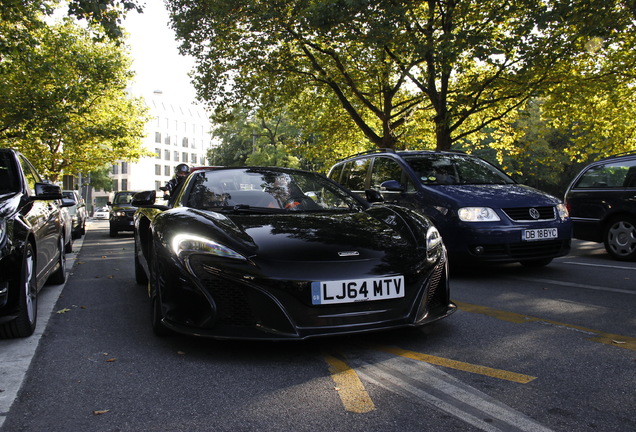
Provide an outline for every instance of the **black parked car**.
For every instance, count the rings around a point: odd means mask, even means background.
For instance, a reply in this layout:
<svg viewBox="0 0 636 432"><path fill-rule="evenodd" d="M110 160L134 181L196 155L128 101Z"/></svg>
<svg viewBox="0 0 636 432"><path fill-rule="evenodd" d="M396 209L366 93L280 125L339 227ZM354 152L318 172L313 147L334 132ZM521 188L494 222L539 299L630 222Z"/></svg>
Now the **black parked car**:
<svg viewBox="0 0 636 432"><path fill-rule="evenodd" d="M66 242L60 216L61 188L43 181L37 172L24 156L13 150L0 148L0 338L25 337L31 335L36 327L37 315L37 294L47 280L55 284L64 283L66 275L64 246Z"/></svg>
<svg viewBox="0 0 636 432"><path fill-rule="evenodd" d="M586 166L576 177L566 191L565 200L571 215L574 227L573 236L579 239L596 242L603 242L607 251L614 259L626 261L636 260L636 152L611 156Z"/></svg>
<svg viewBox="0 0 636 432"><path fill-rule="evenodd" d="M173 331L186 334L220 338L304 339L312 337L423 325L447 316L456 309L450 300L446 252L437 230L426 217L404 208L388 205L371 206L322 175L296 170L277 168L222 168L197 170L190 175L172 208L155 204L155 190L136 194L133 205L140 207L135 216L135 272L137 283L148 284L153 307L152 326L158 336Z"/></svg>
<svg viewBox="0 0 636 432"><path fill-rule="evenodd" d="M382 201L406 206L429 217L440 231L452 262L477 263L495 263L518 262L527 266L541 266L549 264L553 258L567 254L570 250L572 226L564 204L557 198L535 189L518 183L498 168L484 160L468 154L455 152L378 150L363 153L344 159L331 168L328 177L373 202Z"/></svg>
<svg viewBox="0 0 636 432"><path fill-rule="evenodd" d="M133 218L136 208L131 204L133 195L138 192L132 191L121 191L116 193L112 202L108 202L110 209L109 219L110 237L116 237L119 231L133 231Z"/></svg>

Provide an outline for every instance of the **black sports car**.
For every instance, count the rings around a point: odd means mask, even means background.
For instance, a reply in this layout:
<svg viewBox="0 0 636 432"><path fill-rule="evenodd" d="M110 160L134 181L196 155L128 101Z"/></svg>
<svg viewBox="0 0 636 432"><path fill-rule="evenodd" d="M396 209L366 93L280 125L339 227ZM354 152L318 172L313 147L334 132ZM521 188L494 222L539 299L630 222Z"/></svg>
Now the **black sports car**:
<svg viewBox="0 0 636 432"><path fill-rule="evenodd" d="M138 284L147 284L153 308L153 328L158 336L174 332L220 338L304 339L311 337L423 325L447 316L457 308L449 299L448 271L445 248L437 230L427 218L406 208L388 205L370 205L322 175L292 169L251 167L198 170L190 175L172 208L155 204L155 190L136 194L132 204L140 208L135 215L135 273Z"/></svg>

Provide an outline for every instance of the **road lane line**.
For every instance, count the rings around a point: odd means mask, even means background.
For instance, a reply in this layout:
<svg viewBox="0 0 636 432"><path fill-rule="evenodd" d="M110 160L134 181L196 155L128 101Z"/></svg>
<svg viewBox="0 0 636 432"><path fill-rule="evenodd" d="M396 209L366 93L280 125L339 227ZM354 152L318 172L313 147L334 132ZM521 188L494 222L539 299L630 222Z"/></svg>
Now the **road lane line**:
<svg viewBox="0 0 636 432"><path fill-rule="evenodd" d="M406 350L397 347L381 346L376 346L372 348L399 356L436 365L477 374L524 384L528 383L536 379L536 377L498 369L463 362L425 354Z"/></svg>
<svg viewBox="0 0 636 432"><path fill-rule="evenodd" d="M563 323L557 321L529 316L521 314L499 310L489 307L454 301L459 309L467 312L476 313L492 317L501 320L519 324L531 322L543 323L575 330L593 336L586 339L588 340L614 346L625 349L636 351L636 338L628 336L613 334L587 328L581 326Z"/></svg>
<svg viewBox="0 0 636 432"><path fill-rule="evenodd" d="M323 354L324 359L328 363L332 378L336 386L340 398L346 410L351 412L362 413L373 411L375 407L364 386L355 371L349 367L346 363L328 354Z"/></svg>
<svg viewBox="0 0 636 432"><path fill-rule="evenodd" d="M413 360L405 357L397 357L389 359L377 360L370 362L363 360L350 360L353 366L358 374L367 381L415 401L433 406L475 427L485 431L512 431L545 432L550 430L532 419L476 389L466 384L431 365Z"/></svg>
<svg viewBox="0 0 636 432"><path fill-rule="evenodd" d="M599 291L610 292L625 294L636 295L636 291L632 290L626 290L614 288L610 288L599 286L589 285L562 281L558 281L550 279L545 279L526 277L521 277L511 276L510 279L523 281L528 282L542 283L554 285L587 289Z"/></svg>
<svg viewBox="0 0 636 432"><path fill-rule="evenodd" d="M598 267L615 269L628 270L636 271L636 267L631 267L612 265L593 264L589 263L576 262L566 261L562 261L562 263L572 265L577 265L591 267Z"/></svg>

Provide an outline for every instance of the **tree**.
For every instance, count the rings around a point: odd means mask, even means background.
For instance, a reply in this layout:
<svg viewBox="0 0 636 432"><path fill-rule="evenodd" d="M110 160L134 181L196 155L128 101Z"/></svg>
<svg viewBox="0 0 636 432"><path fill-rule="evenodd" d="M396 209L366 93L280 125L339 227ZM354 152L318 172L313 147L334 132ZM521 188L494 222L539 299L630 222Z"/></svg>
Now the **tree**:
<svg viewBox="0 0 636 432"><path fill-rule="evenodd" d="M182 51L197 58L197 70L194 77L200 99L222 108L255 100L264 108L277 100L289 105L299 101L306 92L336 100L341 108L336 113L344 127L356 127L374 146L398 148L409 144L413 121L425 121L438 149L450 149L455 142L467 139L518 112L528 100L569 79L571 70L590 55L584 46L591 40L602 39L607 46L621 45L620 52L629 53L633 46L625 43L627 35L634 31L634 23L627 11L628 4L618 0L576 0L565 2L554 0L317 0L275 0L264 2L253 0L167 0ZM624 63L633 68L635 60L631 55Z"/></svg>
<svg viewBox="0 0 636 432"><path fill-rule="evenodd" d="M29 157L40 171L55 181L61 173L86 173L120 159L135 160L148 153L140 147L147 116L147 109L141 100L129 97L125 90L131 78L130 61L122 47L109 40L97 42L91 37L92 33L68 21L54 25L38 27L29 34L39 43L5 56L0 66L0 94L5 102L0 109L0 140L6 145L16 148Z"/></svg>

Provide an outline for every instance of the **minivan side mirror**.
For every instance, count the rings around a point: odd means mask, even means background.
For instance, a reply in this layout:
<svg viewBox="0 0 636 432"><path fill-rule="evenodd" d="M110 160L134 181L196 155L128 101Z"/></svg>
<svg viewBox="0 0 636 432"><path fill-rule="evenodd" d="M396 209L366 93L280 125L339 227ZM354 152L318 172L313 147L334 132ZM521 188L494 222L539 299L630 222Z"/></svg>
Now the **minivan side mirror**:
<svg viewBox="0 0 636 432"><path fill-rule="evenodd" d="M381 188L387 191L404 192L404 189L398 180L388 180L383 182L380 185Z"/></svg>
<svg viewBox="0 0 636 432"><path fill-rule="evenodd" d="M380 192L376 190L371 189L367 189L366 191L365 189L366 200L370 203L379 203L384 202L384 199Z"/></svg>

